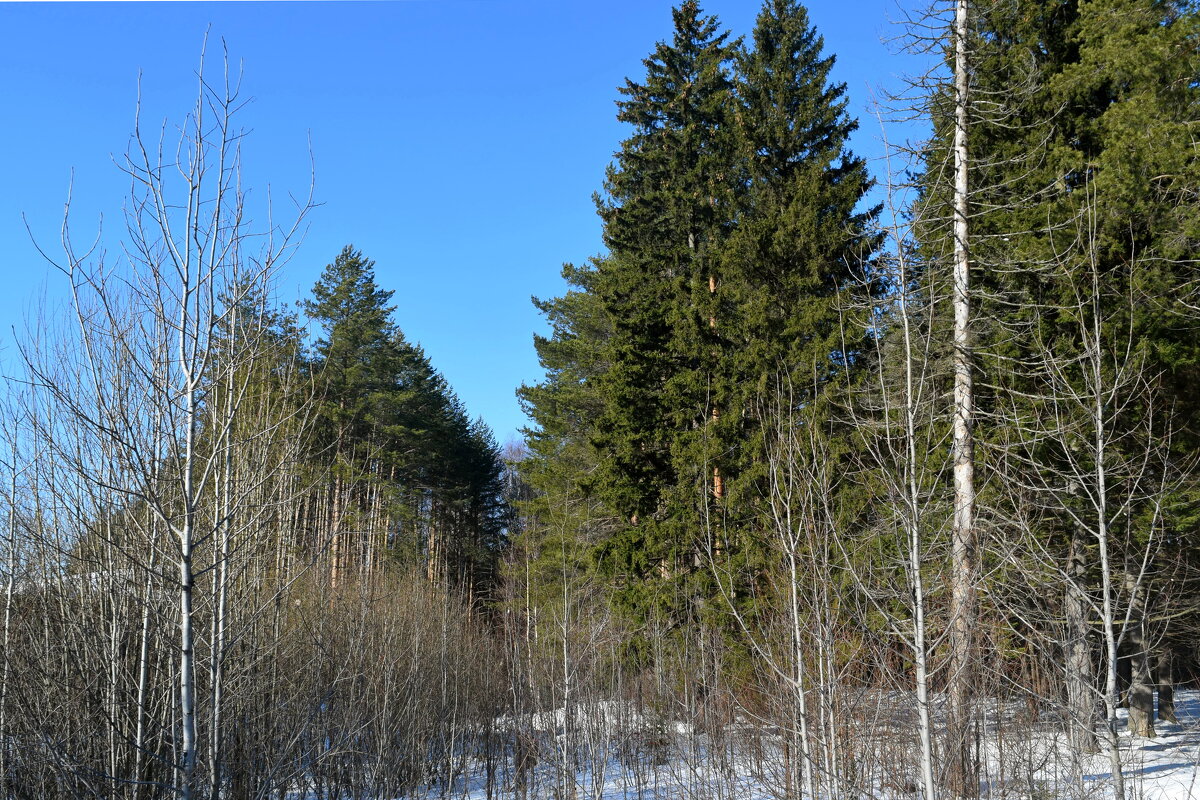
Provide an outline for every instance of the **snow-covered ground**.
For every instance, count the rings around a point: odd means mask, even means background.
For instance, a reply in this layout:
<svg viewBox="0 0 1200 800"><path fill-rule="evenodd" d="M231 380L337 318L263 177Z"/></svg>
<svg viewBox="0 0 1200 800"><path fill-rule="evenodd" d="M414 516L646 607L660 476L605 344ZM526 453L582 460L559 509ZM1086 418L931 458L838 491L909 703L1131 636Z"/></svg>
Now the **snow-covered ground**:
<svg viewBox="0 0 1200 800"><path fill-rule="evenodd" d="M1200 691L1189 690L1176 693L1178 725L1155 721L1156 737L1152 740L1121 735L1122 762L1130 798L1144 798L1148 800L1182 800L1200 797ZM1111 786L1111 772L1106 754L1091 756L1090 769L1084 778L1085 783L1106 789ZM1120 710L1121 730L1125 732L1126 710Z"/></svg>
<svg viewBox="0 0 1200 800"><path fill-rule="evenodd" d="M518 720L503 720L501 727L515 732L503 763L493 763L490 776L484 764L465 762L448 786L435 781L416 795L457 800L512 800L549 798L553 800L780 800L788 795L779 740L748 725L725 730L718 741L679 720L651 719L617 703L599 703L565 712L561 709ZM1113 784L1108 755L1102 751L1073 764L1056 721L1045 717L1033 724L990 726L983 739L983 797L1040 800L1063 798L1102 800L1112 797ZM1121 737L1121 756L1128 800L1200 800L1200 690L1182 690L1176 694L1178 724L1156 722L1156 739ZM875 741L873 763L861 763L856 779L818 777L819 795L887 800L918 796L912 741L890 724L883 724ZM1121 731L1125 731L1125 711L1121 712ZM994 708L995 720L1007 716ZM1082 782L1074 778L1082 767Z"/></svg>

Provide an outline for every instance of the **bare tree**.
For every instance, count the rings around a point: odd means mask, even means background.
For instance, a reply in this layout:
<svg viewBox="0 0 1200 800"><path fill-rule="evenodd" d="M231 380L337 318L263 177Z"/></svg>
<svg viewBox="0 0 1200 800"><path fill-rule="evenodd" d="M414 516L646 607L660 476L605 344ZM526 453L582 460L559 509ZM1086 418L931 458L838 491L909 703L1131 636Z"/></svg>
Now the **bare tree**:
<svg viewBox="0 0 1200 800"><path fill-rule="evenodd" d="M1065 586L1063 647L1069 736L1073 751L1086 752L1093 748L1093 707L1102 701L1106 720L1103 738L1118 798L1126 797L1117 715L1121 700L1119 665L1126 653L1132 661L1133 678L1129 693L1129 733L1143 737L1153 736L1153 686L1150 680L1151 639L1147 627L1151 575L1160 547L1164 497L1169 495L1176 471L1171 456L1171 430L1159 430L1160 408L1142 346L1137 341L1132 320L1136 300L1123 281L1104 275L1096 238L1097 208L1088 188L1076 218L1077 236L1056 262L1042 267L1065 296L1062 307L1043 306L1034 313L1068 321L1066 326L1033 325L1028 358L1018 366L1033 379L1033 389L1021 396L1011 392L1003 419L1013 438L1006 446L1004 483L1033 509L1026 553L1013 555L1029 563L1033 552ZM1103 684L1095 687L1087 630L1098 626L1102 642ZM1045 525L1059 519L1068 527L1066 558L1048 548Z"/></svg>
<svg viewBox="0 0 1200 800"><path fill-rule="evenodd" d="M132 182L121 258L109 267L100 250L77 251L64 218L62 259L49 259L68 280L75 330L55 353L30 343L24 350L32 380L55 411L57 424L42 433L86 492L76 513L99 522L98 538L115 543L123 537L107 507L128 509L124 524L145 526L135 549L104 549L145 574L137 701L144 705L153 671L146 662L152 619L150 598L171 584L176 594L174 790L186 799L200 790L200 685L212 691L207 784L215 798L222 782L221 736L228 598L234 542L231 526L258 515L245 513L255 488L274 476L270 457L255 466L267 469L260 477L236 487L233 464L263 440L277 440L282 428L278 416L246 421L253 390L251 365L265 345L264 327L253 324L276 272L296 246L311 199L300 200L291 223L282 228L269 216L265 230L252 230L241 175L240 78L225 56L222 79L211 82L201 57L196 102L172 144L165 124L156 139L143 130L139 105L132 144L121 166ZM198 654L199 605L212 602L212 651L206 666ZM145 748L144 706L139 705L135 748L140 762ZM121 580L117 559L99 564L107 582ZM114 643L124 614L114 609ZM208 601L200 593L200 582L212 582ZM128 780L142 781L137 764ZM207 666L210 673L201 682L197 674ZM171 562L174 578L163 568ZM88 501L86 487L96 488Z"/></svg>
<svg viewBox="0 0 1200 800"><path fill-rule="evenodd" d="M951 576L949 706L948 744L951 762L951 789L960 796L974 796L978 791L978 765L971 746L971 695L974 690L976 659L973 638L978 616L976 595L980 578L975 512L973 363L970 279L969 173L968 130L971 104L968 53L968 0L956 0L952 39L954 47L953 89L954 93L953 282L954 332L953 337L954 401L953 438L954 514Z"/></svg>
<svg viewBox="0 0 1200 800"><path fill-rule="evenodd" d="M936 671L930 655L948 633L930 629L926 575L938 559L939 518L944 512L944 499L939 488L945 469L942 436L944 409L939 407L938 344L933 315L939 300L936 283L919 281L911 230L920 217L906 219L900 211L905 189L894 177L889 154L886 207L890 220L884 227L891 241L891 253L877 264L896 291L871 312L873 318L887 321L874 338L873 372L868 391L855 392L845 407L858 443L857 467L861 483L880 486L884 507L876 512L880 536L895 541L894 551L902 555L898 564L876 564L844 545L846 565L860 591L886 623L890 631L909 651L913 663L912 684L905 687L915 695L919 749L919 786L926 800L939 797L935 752L933 683ZM904 616L894 614L893 595L884 587L898 568L904 582L903 602Z"/></svg>

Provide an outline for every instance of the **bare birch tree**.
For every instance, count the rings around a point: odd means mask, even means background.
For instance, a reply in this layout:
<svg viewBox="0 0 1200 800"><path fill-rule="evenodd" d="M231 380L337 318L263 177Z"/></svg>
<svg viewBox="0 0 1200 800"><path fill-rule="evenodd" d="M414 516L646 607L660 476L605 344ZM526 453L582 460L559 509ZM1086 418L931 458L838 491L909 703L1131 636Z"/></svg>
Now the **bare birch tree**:
<svg viewBox="0 0 1200 800"><path fill-rule="evenodd" d="M900 686L914 694L919 752L919 787L925 800L937 799L940 773L936 756L934 680L938 671L932 655L948 634L933 628L930 621L928 575L944 552L940 542L945 502L940 486L946 468L943 437L945 410L940 407L939 354L934 312L940 301L936 282L921 282L912 233L921 216L907 217L901 212L907 188L894 175L893 161L899 154L890 152L884 163L887 175L884 224L891 250L875 267L894 291L872 310L871 317L880 321L872 355L874 370L870 380L847 400L846 413L855 432L858 480L864 485L878 487L883 508L876 509L873 520L882 539L894 543L889 551L897 555L896 563L879 563L843 544L847 569L875 612L886 621L887 633L902 642L912 661L912 684L900 678ZM887 585L897 570L903 577L902 616L897 615Z"/></svg>
<svg viewBox="0 0 1200 800"><path fill-rule="evenodd" d="M30 374L61 420L45 439L76 472L78 482L104 490L116 508L146 509L146 531L163 531L171 540L144 539L131 555L146 575L146 598L173 585L176 598L174 791L188 799L201 789L200 685L212 691L207 784L214 797L220 792L224 646L229 633L226 620L232 542L230 528L244 513L249 492L234 487L233 461L244 456L249 445L278 435L278 417L242 424L252 390L248 365L261 353L263 333L238 314L252 314L270 294L271 279L296 246L311 199L298 201L294 219L282 228L269 216L264 230L253 229L241 179L240 78L225 56L223 73L216 82L205 73L203 55L197 77L197 100L172 142L165 125L156 137L143 128L140 105L131 146L121 166L132 182L121 259L106 265L103 251L77 252L64 219L62 258L50 260L67 279L76 331L59 352L79 367L72 375L31 347L26 350ZM198 654L199 605L212 602L213 650L206 666ZM104 508L81 498L80 516L94 516ZM145 702L145 670L138 677L138 703ZM201 580L213 586L208 600L199 593ZM99 531L100 539L116 542L118 534ZM103 565L109 579L118 577L112 564ZM202 683L197 674L207 667L211 672ZM173 578L163 569L172 563Z"/></svg>
<svg viewBox="0 0 1200 800"><path fill-rule="evenodd" d="M953 175L953 264L954 350L953 354L954 388L953 447L954 509L951 574L949 708L948 746L951 762L951 789L959 796L975 796L978 792L978 766L971 745L971 701L976 669L973 637L977 622L977 593L980 576L975 515L973 363L970 276L969 173L968 130L970 115L970 65L968 59L968 0L956 0L952 39L954 47L953 87L954 99Z"/></svg>
<svg viewBox="0 0 1200 800"><path fill-rule="evenodd" d="M1033 519L1062 519L1069 528L1066 563L1046 546L1046 530L1034 527L1025 539L1026 551L1012 556L1028 563L1032 552L1065 587L1063 645L1069 734L1072 750L1085 753L1093 749L1093 709L1099 701L1104 709L1103 741L1118 799L1128 795L1121 759L1118 712L1121 701L1119 664L1126 655L1132 660L1133 680L1129 692L1129 734L1152 738L1154 709L1147 621L1152 573L1161 544L1164 499L1172 490L1176 472L1171 455L1171 432L1157 427L1162 419L1143 345L1137 341L1133 324L1135 299L1123 281L1104 274L1097 250L1097 209L1090 186L1076 218L1077 237L1056 263L1043 267L1065 296L1062 307L1047 306L1034 312L1068 322L1062 327L1034 324L1029 359L1018 366L1035 380L1030 395L1010 397L1002 420L1014 437L1006 447L1004 484L1043 514ZM1103 669L1101 685L1096 687L1087 630L1099 628Z"/></svg>

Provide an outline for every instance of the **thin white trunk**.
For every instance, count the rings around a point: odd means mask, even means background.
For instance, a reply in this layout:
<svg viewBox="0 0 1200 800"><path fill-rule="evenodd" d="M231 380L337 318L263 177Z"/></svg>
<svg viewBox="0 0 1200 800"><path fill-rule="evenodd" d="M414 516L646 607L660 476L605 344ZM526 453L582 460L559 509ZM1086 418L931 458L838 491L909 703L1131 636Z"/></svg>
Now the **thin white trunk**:
<svg viewBox="0 0 1200 800"><path fill-rule="evenodd" d="M109 721L108 740L108 776L114 790L118 787L119 763L120 759L119 744L125 735L121 730L120 687L121 668L120 645L124 631L124 616L122 608L122 594L117 585L117 566L112 548L113 536L111 516L107 516L104 522L105 558L104 573L100 583L105 591L105 599L109 605L108 680L108 713Z"/></svg>
<svg viewBox="0 0 1200 800"><path fill-rule="evenodd" d="M953 787L960 795L973 796L979 789L970 738L972 689L975 675L973 632L977 622L977 536L975 526L974 448L973 432L974 418L973 402L969 262L968 150L969 70L967 47L968 0L956 0L954 30L955 63L954 72L955 123L954 142L954 247L953 292L954 322L954 377L953 462L954 498L951 580L951 609L949 694L950 710L949 742Z"/></svg>
<svg viewBox="0 0 1200 800"><path fill-rule="evenodd" d="M1100 299L1100 277L1094 259L1091 270L1092 293L1091 330L1084 328L1088 375L1090 385L1095 489L1093 501L1097 522L1095 532L1101 565L1102 599L1102 625L1107 658L1105 688L1106 742L1114 788L1114 800L1126 800L1125 785L1120 756L1117 712L1119 691L1118 670L1119 637L1117 631L1113 577L1110 548L1107 459L1108 432L1104 398L1108 381L1104 375Z"/></svg>
<svg viewBox="0 0 1200 800"><path fill-rule="evenodd" d="M796 730L800 752L803 788L808 798L816 798L812 765L811 745L808 725L808 713L806 693L807 685L807 674L805 656L803 651L802 620L800 605L799 586L800 573L797 561L795 542L790 542L788 554L790 574L790 591L789 596L792 628L791 632L793 655L793 666L792 685Z"/></svg>
<svg viewBox="0 0 1200 800"><path fill-rule="evenodd" d="M158 543L154 531L159 530L155 520L149 520L150 542L150 549L143 591L143 609L140 638L138 667L135 736L134 734L133 799L138 800L143 792L142 773L147 743L146 738L147 706L149 690L150 658L150 644L152 633L152 603L154 595L154 577L157 561Z"/></svg>
<svg viewBox="0 0 1200 800"><path fill-rule="evenodd" d="M180 686L181 745L179 771L179 791L184 800L188 800L191 795L196 759L195 668L193 613L194 574L192 560L193 556L190 539L192 532L191 526L185 524L184 532L180 535L182 548L179 564L181 586L180 593Z"/></svg>
<svg viewBox="0 0 1200 800"><path fill-rule="evenodd" d="M9 775L9 748L12 737L9 732L8 703L11 673L10 644L13 600L17 565L17 520L16 513L17 491L17 446L15 439L11 444L11 453L9 497L8 530L8 550L3 629L3 663L0 678L0 798L6 800L10 796Z"/></svg>
<svg viewBox="0 0 1200 800"><path fill-rule="evenodd" d="M219 562L217 566L215 611L213 621L212 651L210 668L211 676L211 710L209 768L212 800L219 800L222 779L222 735L224 696L224 665L226 640L230 545L230 481L229 448L227 444L221 516L219 542Z"/></svg>
<svg viewBox="0 0 1200 800"><path fill-rule="evenodd" d="M192 560L193 556L191 539L193 529L189 520L180 535L181 551L179 563L180 579L180 641L179 645L180 671L180 704L181 738L179 789L184 800L190 800L197 753L195 699L195 662L193 616L194 573ZM195 512L187 511L189 518Z"/></svg>
<svg viewBox="0 0 1200 800"><path fill-rule="evenodd" d="M915 668L915 679L921 759L922 786L925 800L935 800L937 796L933 764L933 742L930 709L927 635L925 617L925 597L922 573L922 555L920 515L921 502L918 479L916 383L914 373L915 354L912 336L908 291L909 277L906 267L905 255L902 251L898 256L900 260L901 314L905 359L905 407L904 412L907 467L905 524L907 528L909 571L913 595L912 646Z"/></svg>
<svg viewBox="0 0 1200 800"><path fill-rule="evenodd" d="M566 546L561 551L563 605L562 610L561 641L561 658L563 697L563 743L560 749L560 779L564 797L574 798L574 770L570 764L570 753L573 741L572 689L569 648L570 616L570 593L568 579Z"/></svg>
<svg viewBox="0 0 1200 800"><path fill-rule="evenodd" d="M217 522L219 529L219 549L216 580L210 667L211 685L211 707L209 762L210 800L220 800L222 780L222 735L224 696L224 668L226 639L230 549L230 527L232 523L233 446L232 435L237 407L233 397L238 390L237 357L232 363L226 366L227 383L222 421L224 433L221 443L223 459ZM239 353L242 344L239 340L238 310L235 303L230 316L230 346L233 353Z"/></svg>
<svg viewBox="0 0 1200 800"><path fill-rule="evenodd" d="M1112 569L1109 556L1109 542L1107 521L1104 508L1105 472L1102 461L1103 451L1103 438L1098 431L1097 438L1098 445L1096 475L1098 483L1100 514L1096 535L1101 563L1102 591L1102 623L1106 652L1106 677L1104 698L1106 714L1106 747L1113 779L1115 800L1125 800L1124 782L1119 749L1119 736L1117 710L1119 705L1118 666L1118 639L1116 631L1112 578Z"/></svg>
<svg viewBox="0 0 1200 800"><path fill-rule="evenodd" d="M188 300L190 286L185 283L180 312L179 335L179 362L185 386L186 408L185 422L186 426L183 460L181 465L184 514L183 527L178 531L179 541L180 615L179 628L181 751L179 765L179 790L183 800L191 800L197 755L195 662L193 605L195 582L193 551L196 534L196 488L194 483L196 462L196 441L199 426L198 391L193 374L193 352L189 352L190 322Z"/></svg>

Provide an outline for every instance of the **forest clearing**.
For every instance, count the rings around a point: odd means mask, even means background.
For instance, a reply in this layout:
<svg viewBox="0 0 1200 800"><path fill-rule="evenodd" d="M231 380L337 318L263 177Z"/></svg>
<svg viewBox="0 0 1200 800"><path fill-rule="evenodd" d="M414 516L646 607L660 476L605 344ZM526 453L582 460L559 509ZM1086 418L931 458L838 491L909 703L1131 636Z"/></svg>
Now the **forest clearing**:
<svg viewBox="0 0 1200 800"><path fill-rule="evenodd" d="M70 190L55 240L24 223L54 289L12 340L0 404L0 800L55 798L354 800L867 800L1200 798L1200 7L1191 0L949 0L906 12L898 47L928 66L874 106L882 155L868 159L850 147L860 125L822 36L799 0L764 0L750 28L734 32L692 0L661 13L664 34L612 95L623 134L594 185L599 231L590 260L562 265L562 293L532 300L546 325L531 338L540 373L514 387L528 424L505 444L467 404L399 312L411 286L355 244L316 254L305 240L324 203L313 156L305 191L252 191L250 99L227 43L207 36L182 114L162 122L139 91L126 152L112 160L127 186L117 230L79 223ZM292 300L280 288L300 262L325 264L311 289ZM480 324L454 302L435 309L451 330ZM368 12L444 16L453 4ZM444 179L469 195L476 178L455 172ZM520 236L541 237L532 210ZM484 289L516 280L498 269Z"/></svg>

